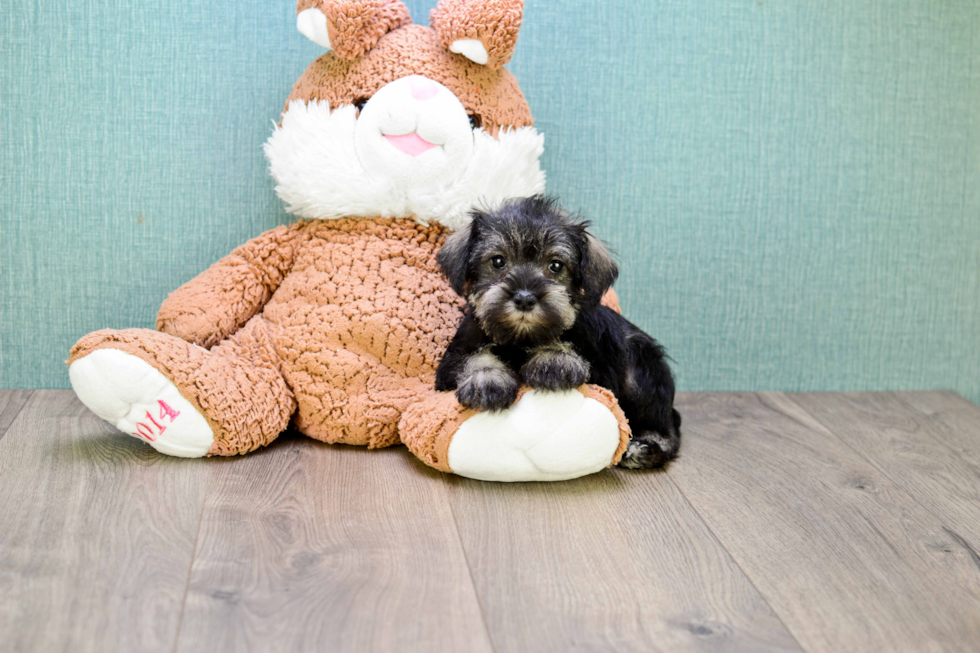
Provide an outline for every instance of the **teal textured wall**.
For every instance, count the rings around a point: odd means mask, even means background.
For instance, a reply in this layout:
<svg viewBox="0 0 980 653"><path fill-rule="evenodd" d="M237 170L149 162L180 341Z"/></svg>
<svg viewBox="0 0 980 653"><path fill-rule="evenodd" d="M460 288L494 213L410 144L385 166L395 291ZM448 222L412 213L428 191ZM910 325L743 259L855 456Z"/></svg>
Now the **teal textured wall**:
<svg viewBox="0 0 980 653"><path fill-rule="evenodd" d="M782 3L759 0L570 1L530 0L513 64L546 139L549 189L587 212L622 259L620 291L629 315L669 347L682 389L801 390L951 388L980 401L980 4L973 0L830 0ZM167 293L251 236L289 220L274 195L261 150L292 83L320 50L297 34L290 0L134 2L121 0L2 0L0 60L0 387L67 387L66 352L76 337L101 327L152 326L156 309ZM416 21L424 20L434 2L409 2Z"/></svg>

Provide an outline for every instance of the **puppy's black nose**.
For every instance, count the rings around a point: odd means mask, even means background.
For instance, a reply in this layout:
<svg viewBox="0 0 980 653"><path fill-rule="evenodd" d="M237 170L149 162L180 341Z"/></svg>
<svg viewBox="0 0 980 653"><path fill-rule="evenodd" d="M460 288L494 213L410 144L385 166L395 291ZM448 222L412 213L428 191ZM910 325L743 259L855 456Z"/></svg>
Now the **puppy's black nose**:
<svg viewBox="0 0 980 653"><path fill-rule="evenodd" d="M513 296L513 301L516 308L521 311L529 311L533 309L537 302L536 296L531 292L527 290L520 290Z"/></svg>

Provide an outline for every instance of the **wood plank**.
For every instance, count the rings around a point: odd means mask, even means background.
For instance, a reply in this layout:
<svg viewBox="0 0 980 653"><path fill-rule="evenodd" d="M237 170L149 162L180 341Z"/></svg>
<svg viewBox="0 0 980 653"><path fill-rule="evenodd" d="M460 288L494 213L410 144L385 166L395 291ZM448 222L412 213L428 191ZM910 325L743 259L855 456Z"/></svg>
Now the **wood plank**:
<svg viewBox="0 0 980 653"><path fill-rule="evenodd" d="M269 448L238 460L221 461L208 492L177 651L300 650L361 651L491 651L489 642L447 500L444 477L416 461L404 448L370 451L359 448L325 445L305 438L286 436Z"/></svg>
<svg viewBox="0 0 980 653"><path fill-rule="evenodd" d="M171 651L174 646L204 493L203 474L207 461L192 461L163 457L136 439L123 435L90 413L70 391L36 391L0 444L0 639L5 651Z"/></svg>
<svg viewBox="0 0 980 653"><path fill-rule="evenodd" d="M980 466L966 461L942 441L957 429L938 426L933 419L891 393L812 393L789 397L866 459L940 520L949 537L946 546L964 546L974 557L980 549ZM935 407L937 402L929 397L920 397L920 403L926 407ZM980 420L974 427L980 433ZM980 568L980 558L974 559Z"/></svg>
<svg viewBox="0 0 980 653"><path fill-rule="evenodd" d="M972 651L980 639L980 572L964 548L947 546L950 539L941 522L884 475L783 394L683 394L679 402L686 426L683 457L667 471L803 647L811 651L845 651L921 650Z"/></svg>
<svg viewBox="0 0 980 653"><path fill-rule="evenodd" d="M499 653L531 651L798 651L800 647L665 474L614 470L564 483L495 484L450 477L451 502L495 650Z"/></svg>
<svg viewBox="0 0 980 653"><path fill-rule="evenodd" d="M953 391L937 391L935 392L899 392L891 393L906 403L915 408L928 418L931 434L953 450L974 468L980 468L980 408Z"/></svg>
<svg viewBox="0 0 980 653"><path fill-rule="evenodd" d="M32 390L0 390L0 440L4 435L21 411L33 392Z"/></svg>

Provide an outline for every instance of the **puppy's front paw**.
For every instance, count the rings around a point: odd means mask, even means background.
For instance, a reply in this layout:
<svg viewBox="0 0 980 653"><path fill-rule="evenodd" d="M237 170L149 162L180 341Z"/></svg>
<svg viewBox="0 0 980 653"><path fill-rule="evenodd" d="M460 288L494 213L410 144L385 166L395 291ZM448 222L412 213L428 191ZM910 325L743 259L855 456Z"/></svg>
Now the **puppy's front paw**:
<svg viewBox="0 0 980 653"><path fill-rule="evenodd" d="M456 394L458 401L465 407L477 410L502 410L512 405L516 400L519 387L519 381L513 371L487 349L473 355L469 358L459 379Z"/></svg>
<svg viewBox="0 0 980 653"><path fill-rule="evenodd" d="M480 411L496 411L505 409L511 406L516 400L519 387L519 383L513 374L507 374L494 370L483 370L473 374L459 384L456 393L457 399L464 407Z"/></svg>
<svg viewBox="0 0 980 653"><path fill-rule="evenodd" d="M529 387L555 391L570 390L580 386L588 381L590 369L588 363L565 343L559 345L544 347L534 351L521 370L521 377Z"/></svg>

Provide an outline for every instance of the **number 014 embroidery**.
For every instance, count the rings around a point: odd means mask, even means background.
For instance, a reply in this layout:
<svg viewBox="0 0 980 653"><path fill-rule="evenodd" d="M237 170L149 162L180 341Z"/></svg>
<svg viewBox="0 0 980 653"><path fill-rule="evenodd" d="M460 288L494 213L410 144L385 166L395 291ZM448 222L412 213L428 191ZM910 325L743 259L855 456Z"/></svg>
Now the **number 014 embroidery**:
<svg viewBox="0 0 980 653"><path fill-rule="evenodd" d="M156 441L159 436L166 430L167 426L160 424L168 420L172 424L176 418L181 414L175 410L162 400L158 400L159 414L155 420L149 410L146 413L145 420L137 423L136 430L132 435L150 442Z"/></svg>

